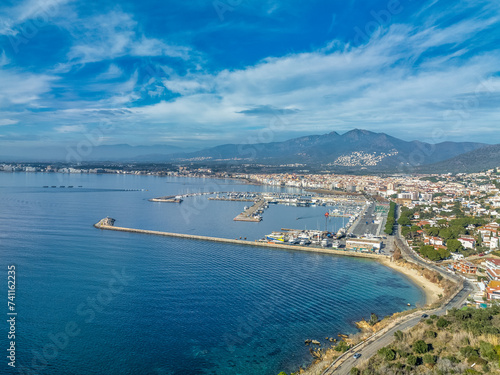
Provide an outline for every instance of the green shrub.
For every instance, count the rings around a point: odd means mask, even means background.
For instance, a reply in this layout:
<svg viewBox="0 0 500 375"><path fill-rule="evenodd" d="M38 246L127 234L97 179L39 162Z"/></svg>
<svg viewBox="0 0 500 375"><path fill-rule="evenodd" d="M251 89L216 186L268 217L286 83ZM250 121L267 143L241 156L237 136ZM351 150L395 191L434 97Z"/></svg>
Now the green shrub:
<svg viewBox="0 0 500 375"><path fill-rule="evenodd" d="M482 374L480 372L473 369L466 369L464 373L464 374L469 375L478 375Z"/></svg>
<svg viewBox="0 0 500 375"><path fill-rule="evenodd" d="M429 350L429 346L426 342L422 340L419 340L415 342L413 346L413 349L416 353L421 354L427 353Z"/></svg>
<svg viewBox="0 0 500 375"><path fill-rule="evenodd" d="M437 337L437 333L433 331L426 331L425 334L425 336L432 339L432 338L436 338Z"/></svg>
<svg viewBox="0 0 500 375"><path fill-rule="evenodd" d="M350 374L351 375L360 375L361 373L361 372L358 368L354 367L352 369L351 367Z"/></svg>
<svg viewBox="0 0 500 375"><path fill-rule="evenodd" d="M431 325L434 323L432 319L428 319L424 322L426 322L426 324Z"/></svg>
<svg viewBox="0 0 500 375"><path fill-rule="evenodd" d="M400 341L403 340L404 336L403 332L400 330L399 330L395 332L394 335L396 339L396 340Z"/></svg>
<svg viewBox="0 0 500 375"><path fill-rule="evenodd" d="M431 319L437 319L438 317L438 316L433 314L433 315L430 316Z"/></svg>
<svg viewBox="0 0 500 375"><path fill-rule="evenodd" d="M450 323L450 322L442 317L440 317L437 322L436 325L438 328L446 328Z"/></svg>
<svg viewBox="0 0 500 375"><path fill-rule="evenodd" d="M487 342L481 341L480 344L479 352L481 356L482 357L487 359L491 361L496 361L500 358L499 357L495 348L493 345Z"/></svg>
<svg viewBox="0 0 500 375"><path fill-rule="evenodd" d="M404 364L397 362L393 362L395 363L391 363L390 367L395 369L398 370L402 370L405 366Z"/></svg>
<svg viewBox="0 0 500 375"><path fill-rule="evenodd" d="M444 358L448 359L451 363L455 364L460 363L460 360L455 357L456 356L451 355Z"/></svg>
<svg viewBox="0 0 500 375"><path fill-rule="evenodd" d="M383 348L381 348L378 352L378 354L384 358L385 360L390 361L394 360L396 357L396 353L393 349L385 347Z"/></svg>
<svg viewBox="0 0 500 375"><path fill-rule="evenodd" d="M405 351L401 349L397 349L396 352L399 356L401 358L407 358L409 355L410 354Z"/></svg>
<svg viewBox="0 0 500 375"><path fill-rule="evenodd" d="M437 359L436 358L435 356L428 353L423 356L423 362L426 364L433 365L435 364Z"/></svg>
<svg viewBox="0 0 500 375"><path fill-rule="evenodd" d="M370 317L369 324L373 326L374 325L379 321L379 319L377 315L373 313L371 313Z"/></svg>
<svg viewBox="0 0 500 375"><path fill-rule="evenodd" d="M467 358L473 356L479 356L479 354L478 350L470 346L466 346L459 349L460 353L465 357Z"/></svg>
<svg viewBox="0 0 500 375"><path fill-rule="evenodd" d="M482 366L487 364L489 362L484 359L480 357L477 355L473 355L468 358L467 359L467 363L470 365L474 364L474 363L479 366Z"/></svg>
<svg viewBox="0 0 500 375"><path fill-rule="evenodd" d="M343 341L341 341L335 346L335 350L340 352L344 352L348 350L349 349L349 345Z"/></svg>
<svg viewBox="0 0 500 375"><path fill-rule="evenodd" d="M417 357L413 355L409 355L407 358L407 361L406 361L408 365L412 366L416 366L418 362L418 358Z"/></svg>

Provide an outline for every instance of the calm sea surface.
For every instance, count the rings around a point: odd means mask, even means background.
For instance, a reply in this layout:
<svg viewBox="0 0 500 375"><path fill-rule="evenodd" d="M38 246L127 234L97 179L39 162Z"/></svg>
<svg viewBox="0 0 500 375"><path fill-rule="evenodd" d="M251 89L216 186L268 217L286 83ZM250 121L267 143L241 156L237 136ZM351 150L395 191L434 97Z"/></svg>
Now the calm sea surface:
<svg viewBox="0 0 500 375"><path fill-rule="evenodd" d="M277 205L266 210L261 223L244 223L231 220L249 203L209 201L205 198L188 198L182 204L152 203L147 199L158 196L201 191L298 191L240 184L235 181L119 175L75 175L24 173L0 173L0 278L3 320L0 336L1 350L7 353L7 266L15 263L17 279L16 300L16 364L33 374L165 374L172 375L211 374L272 375L307 365L312 359L303 341L308 338L321 340L356 331L353 322L374 313L384 316L407 308L406 303L419 304L424 302L424 294L403 276L373 261L305 253L97 230L91 225L108 215L116 219L119 226L234 238L256 239L282 227L302 229L325 229L324 207L301 208ZM2 354L0 374L14 373ZM327 223L329 229L341 227L342 219L336 218ZM72 189L58 187L72 185Z"/></svg>

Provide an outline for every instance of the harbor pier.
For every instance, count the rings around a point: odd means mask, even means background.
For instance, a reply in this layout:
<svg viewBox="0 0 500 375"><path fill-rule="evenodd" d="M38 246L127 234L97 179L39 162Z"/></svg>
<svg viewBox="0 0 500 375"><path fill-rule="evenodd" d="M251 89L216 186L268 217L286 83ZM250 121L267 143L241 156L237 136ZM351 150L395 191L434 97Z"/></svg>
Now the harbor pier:
<svg viewBox="0 0 500 375"><path fill-rule="evenodd" d="M259 212L262 212L264 207L267 203L267 199L260 199L256 202L250 207L238 215L232 220L236 221L259 222L263 219L262 218L259 214Z"/></svg>
<svg viewBox="0 0 500 375"><path fill-rule="evenodd" d="M322 253L336 255L348 256L364 258L369 258L377 260L389 259L389 256L369 253L360 253L319 247L305 246L287 244L252 241L205 236L198 235L184 234L169 232L157 231L120 227L114 226L115 219L110 218L106 218L93 225L95 228L105 230L134 233L153 235L180 238L194 240L233 244L256 247L261 247L286 250L291 250L304 251L312 253Z"/></svg>

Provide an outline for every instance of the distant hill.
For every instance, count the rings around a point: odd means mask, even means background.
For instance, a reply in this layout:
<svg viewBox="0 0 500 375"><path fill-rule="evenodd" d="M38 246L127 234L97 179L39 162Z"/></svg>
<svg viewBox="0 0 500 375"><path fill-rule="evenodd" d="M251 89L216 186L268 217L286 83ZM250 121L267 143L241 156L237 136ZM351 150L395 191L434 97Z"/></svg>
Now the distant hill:
<svg viewBox="0 0 500 375"><path fill-rule="evenodd" d="M500 166L500 144L490 145L462 154L440 162L420 167L418 170L424 173L455 173L466 172L470 173L482 171L488 169L495 168Z"/></svg>
<svg viewBox="0 0 500 375"><path fill-rule="evenodd" d="M111 145L101 145L81 150L83 154L77 152L77 145L66 148L42 147L23 151L13 148L1 150L4 157L0 156L0 161L44 161L95 162L99 161L124 162L184 163L188 162L209 163L256 163L277 166L287 164L306 164L310 170L326 169L345 173L372 172L413 172L420 167L441 162L483 148L487 144L470 142L444 142L437 144L431 144L419 141L405 141L383 133L377 133L365 130L355 129L343 134L333 132L321 135L310 135L279 142L252 144L227 144L196 151L189 150L167 145L131 146L127 144ZM459 159L435 166L445 171L449 166L458 168L470 164L473 159L478 166L483 158L480 153L475 159L472 155L465 159ZM493 155L484 158L490 163L495 164Z"/></svg>
<svg viewBox="0 0 500 375"><path fill-rule="evenodd" d="M320 135L314 135L297 138L282 142L276 142L247 145L243 144L228 144L190 153L175 154L170 157L177 161L220 161L239 160L243 162L260 162L268 164L282 164L299 163L319 165L328 165L340 170L345 169L363 167L372 170L400 169L408 165L415 166L424 165L447 159L485 146L483 143L463 142L445 142L434 145L418 141L407 142L383 133L377 133L365 130L356 129L341 135L336 132Z"/></svg>
<svg viewBox="0 0 500 375"><path fill-rule="evenodd" d="M67 161L71 162L86 161L116 161L131 162L152 161L165 160L170 154L182 152L191 150L184 149L179 147L166 145L132 146L127 144L107 145L101 145L90 147L83 147L79 149L77 144L66 147L38 147L28 150L19 150L14 147L6 147L1 149L0 161L21 161L52 162Z"/></svg>

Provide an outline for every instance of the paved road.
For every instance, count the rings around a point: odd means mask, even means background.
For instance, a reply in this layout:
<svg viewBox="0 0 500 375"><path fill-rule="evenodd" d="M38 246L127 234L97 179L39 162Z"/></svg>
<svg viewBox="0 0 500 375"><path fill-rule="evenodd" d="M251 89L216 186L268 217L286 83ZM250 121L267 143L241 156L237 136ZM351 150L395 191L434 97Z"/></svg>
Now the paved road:
<svg viewBox="0 0 500 375"><path fill-rule="evenodd" d="M376 204L372 202L365 212L358 220L357 224L352 228L351 233L356 234L354 235L361 236L367 234L378 235L378 231L380 224L376 224L371 221L377 219L377 214L376 216L375 210Z"/></svg>
<svg viewBox="0 0 500 375"><path fill-rule="evenodd" d="M341 366L330 372L326 372L325 374L334 374L349 375L351 367L355 367L358 362L364 359L367 359L376 354L378 350L392 343L394 339L394 333L398 330L403 331L412 327L419 323L422 319L421 312L414 314L406 320L392 328L382 335L371 342L361 349L349 354L349 358L343 362ZM441 308L435 310L425 311L426 314L444 315L446 311L452 308L459 308L467 298L472 289L471 287L465 287L447 304ZM353 358L354 352L361 353L361 358L359 359Z"/></svg>
<svg viewBox="0 0 500 375"><path fill-rule="evenodd" d="M410 328L416 325L422 318L422 312L417 312L410 315L404 320L386 332L368 341L358 349L352 350L347 352L345 360L338 367L333 370L329 369L322 374L327 375L334 374L349 375L350 369L363 359L367 359L376 354L379 349L390 344L394 339L394 333L398 330L402 331ZM435 310L426 311L426 314L445 315L446 311L452 308L457 308L461 307L469 295L474 289L472 285L467 281L456 275L450 273L432 264L429 264L423 261L413 251L403 244L400 235L400 228L395 228L397 235L396 240L402 250L402 254L406 259L435 270L445 277L457 281L464 281L464 285L457 295L445 305ZM355 352L361 354L361 359L356 359L352 357Z"/></svg>

